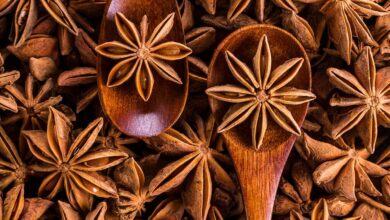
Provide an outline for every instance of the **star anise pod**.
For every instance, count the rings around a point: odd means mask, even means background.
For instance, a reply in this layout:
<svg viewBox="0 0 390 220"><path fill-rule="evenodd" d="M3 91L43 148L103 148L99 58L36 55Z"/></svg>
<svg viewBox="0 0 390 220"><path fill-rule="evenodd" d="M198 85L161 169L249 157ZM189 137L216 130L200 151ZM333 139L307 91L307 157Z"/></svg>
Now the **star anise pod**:
<svg viewBox="0 0 390 220"><path fill-rule="evenodd" d="M301 135L300 128L290 111L285 105L301 105L315 99L315 95L309 91L289 87L288 84L298 73L304 61L303 58L294 58L287 61L283 64L272 70L272 56L267 36L263 35L260 41L256 54L253 59L253 72L249 67L230 52L226 51L225 58L231 72L234 77L241 85L234 85L230 84L212 87L207 89L206 93L215 99L233 104L225 114L222 122L218 128L218 132L224 132L240 124L253 115L251 126L252 145L257 151L261 148L268 122L267 116L270 115L278 125L287 131L296 135Z"/></svg>
<svg viewBox="0 0 390 220"><path fill-rule="evenodd" d="M2 64L2 57L0 53L0 110L7 110L15 113L18 111L17 104L13 96L6 92L5 91L4 87L11 85L16 81L19 79L20 75L19 71L17 71L3 72L1 62Z"/></svg>
<svg viewBox="0 0 390 220"><path fill-rule="evenodd" d="M295 210L300 213L308 213L312 210L312 205L311 196L313 183L311 173L306 164L303 163L303 161L298 161L292 165L291 172L291 177L293 181L293 184L289 182L284 178L282 178L279 184L279 192L276 197L274 206L273 213L277 215L283 215L288 214L291 210Z"/></svg>
<svg viewBox="0 0 390 220"><path fill-rule="evenodd" d="M99 54L108 58L121 61L113 67L108 76L107 87L113 87L121 85L127 81L135 74L135 83L138 93L144 101L148 101L152 93L154 82L153 72L158 73L162 78L178 84L182 84L180 77L176 71L167 63L163 60L170 61L179 60L184 58L191 54L191 49L184 45L176 42L171 41L162 43L161 42L170 32L174 24L174 13L169 14L153 31L147 40L148 32L148 19L146 15L142 18L140 26L140 31L138 31L134 23L129 20L121 13L117 13L115 16L116 27L119 35L125 44L117 41L107 42L97 46L96 49Z"/></svg>
<svg viewBox="0 0 390 220"><path fill-rule="evenodd" d="M4 200L4 202L0 191L0 219L5 220L37 220L41 218L47 210L53 203L51 201L39 198L31 198L25 199L24 194L24 185L22 184L12 188L8 191Z"/></svg>
<svg viewBox="0 0 390 220"><path fill-rule="evenodd" d="M331 144L313 139L309 135L304 134L305 147L307 150L306 158L310 158L319 164L313 173L313 179L316 184L323 187L328 186L329 190L350 200L356 201L356 192L363 192L372 196L380 196L381 194L376 188L370 178L371 177L382 177L390 173L386 170L366 159L369 154L366 149L356 149L353 143L348 146L337 147Z"/></svg>
<svg viewBox="0 0 390 220"><path fill-rule="evenodd" d="M1 123L4 125L9 125L21 121L23 122L21 130L30 129L42 129L45 125L48 115L49 107L56 107L66 112L68 117L73 121L75 120L75 115L69 107L63 105L59 105L62 100L62 96L52 96L53 89L55 85L52 79L50 78L44 82L37 92L35 87L36 81L32 75L28 74L26 78L24 92L23 88L15 84L8 85L4 88L18 101L18 112L14 114L11 114L4 118Z"/></svg>
<svg viewBox="0 0 390 220"><path fill-rule="evenodd" d="M374 39L369 29L362 18L369 18L372 16L381 16L389 14L389 12L374 1L368 0L300 0L300 2L311 3L321 3L322 5L320 12L325 16L328 26L330 39L340 53L342 58L349 64L351 60L351 53L353 41L353 37L356 36L359 41L371 46L378 46L377 42Z"/></svg>
<svg viewBox="0 0 390 220"><path fill-rule="evenodd" d="M144 211L145 213L145 204L153 201L154 197L148 192L148 188L145 182L145 177L142 169L134 159L130 158L122 163L121 165L116 168L114 174L114 178L119 187L118 191L119 197L115 203L116 210L121 218L122 219L133 219L137 216L141 216Z"/></svg>
<svg viewBox="0 0 390 220"><path fill-rule="evenodd" d="M84 219L87 220L103 220L107 219L105 218L107 210L107 203L105 202L101 202L95 206L97 207L92 210L85 215L72 208L72 206L68 203L60 201L58 201L58 204L61 217L61 220L80 220ZM85 216L85 218L82 217Z"/></svg>
<svg viewBox="0 0 390 220"><path fill-rule="evenodd" d="M178 187L184 183L185 189L182 190L182 196L185 209L194 219L205 219L208 214L211 204L213 185L213 178L216 185L230 192L234 192L236 188L231 178L220 163L228 164L230 161L225 155L212 148L218 139L214 127L215 122L211 115L205 122L200 116L196 115L195 118L196 131L185 121L181 121L181 126L184 131L184 134L172 128L157 137L152 139L153 144L160 144L162 154L181 156L181 158L169 164L160 170L157 174L151 181L149 188L150 194L156 196L162 193L170 191Z"/></svg>
<svg viewBox="0 0 390 220"><path fill-rule="evenodd" d="M332 138L338 138L356 126L359 130L366 148L371 154L375 151L378 129L378 125L390 126L390 68L383 68L377 71L375 65L370 47L365 47L356 61L354 65L354 75L346 71L335 68L329 68L327 72L330 78L330 82L346 94L344 95L335 94L330 101L330 105L340 107L347 108L348 112L342 115L340 119L336 121L332 130Z"/></svg>
<svg viewBox="0 0 390 220"><path fill-rule="evenodd" d="M65 115L50 106L47 127L47 131L37 130L24 131L23 133L27 140L29 148L33 155L38 159L39 163L34 164L29 166L30 169L39 173L45 173L48 175L42 182L37 193L49 199L53 198L64 188L69 201L74 208L85 211L91 209L93 195L104 198L118 198L117 190L114 182L107 177L99 174L98 172L117 165L127 158L127 154L119 150L104 148L92 148L99 133L103 125L103 119L99 118L92 122L74 139L71 134L72 130L71 123Z"/></svg>
<svg viewBox="0 0 390 220"><path fill-rule="evenodd" d="M12 183L19 184L24 183L27 175L27 168L20 155L16 147L9 136L6 133L0 125L0 191L3 190Z"/></svg>

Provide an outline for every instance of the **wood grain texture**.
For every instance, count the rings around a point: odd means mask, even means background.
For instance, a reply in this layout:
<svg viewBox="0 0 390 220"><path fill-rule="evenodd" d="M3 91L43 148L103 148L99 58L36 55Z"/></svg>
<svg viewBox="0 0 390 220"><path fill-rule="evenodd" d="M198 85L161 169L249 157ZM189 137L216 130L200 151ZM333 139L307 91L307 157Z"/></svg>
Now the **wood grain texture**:
<svg viewBox="0 0 390 220"><path fill-rule="evenodd" d="M117 62L98 55L97 70L98 68L98 85L100 101L103 109L105 113L111 121L119 130L128 135L138 137L146 137L155 136L163 132L174 124L180 116L184 108L186 102L188 91L188 68L186 59L167 62L176 70L183 82L182 86L166 80L154 73L155 81L153 93L148 102L144 102L137 92L135 86L134 77L120 86L109 89L106 85L108 73ZM139 28L139 24L143 16L147 14L149 25L148 38L156 26L170 13L175 12L175 23L170 33L163 41L176 41L184 44L185 40L180 17L176 0L111 0L107 5L102 24L99 44L113 40L121 41L116 29L114 17L117 12L121 12Z"/></svg>
<svg viewBox="0 0 390 220"><path fill-rule="evenodd" d="M274 201L280 179L283 169L296 137L281 128L273 121L271 117L268 117L268 128L266 132L262 148L256 152L251 146L250 119L223 134L227 144L229 152L233 160L237 174L239 178L244 201L247 219L252 220L264 220L271 219ZM224 56L226 50L228 50L250 66L252 65L252 59L256 51L259 41L263 34L267 34L272 54L272 70L289 59L297 57L304 57L304 62L298 74L288 85L301 89L311 90L311 69L309 60L304 49L301 45L292 35L281 29L270 25L253 25L237 30L226 38L220 45L215 52L209 68L208 83L208 87L227 84L237 84L230 71L226 63ZM210 104L217 123L221 122L223 117L230 104L210 98ZM297 122L301 127L307 112L308 104L304 104L297 106L286 106L292 113Z"/></svg>

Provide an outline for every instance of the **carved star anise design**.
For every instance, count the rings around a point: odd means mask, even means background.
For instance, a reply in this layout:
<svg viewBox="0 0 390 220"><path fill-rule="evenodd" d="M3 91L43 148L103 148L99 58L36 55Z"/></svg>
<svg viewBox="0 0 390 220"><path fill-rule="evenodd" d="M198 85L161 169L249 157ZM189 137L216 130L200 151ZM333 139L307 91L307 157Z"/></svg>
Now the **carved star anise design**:
<svg viewBox="0 0 390 220"><path fill-rule="evenodd" d="M362 18L369 18L372 16L382 16L390 13L376 2L369 0L304 0L301 2L312 3L322 3L320 10L324 15L329 28L329 37L338 51L339 51L342 58L349 64L351 60L351 56L353 41L353 37L355 37L360 41L371 46L378 46L377 42L374 39L369 29Z"/></svg>
<svg viewBox="0 0 390 220"><path fill-rule="evenodd" d="M75 139L72 136L72 127L70 122L65 115L54 108L50 107L49 116L47 126L47 131L37 130L24 131L23 133L27 140L31 153L38 159L39 163L33 164L28 167L38 173L46 173L47 177L42 182L38 191L39 195L51 199L64 188L69 201L75 209L86 211L91 209L93 195L104 198L115 198L119 196L114 182L109 178L98 173L98 172L117 165L127 158L127 154L119 150L104 148L93 148L97 136L103 125L103 119L99 118L89 124L87 128L80 132Z"/></svg>
<svg viewBox="0 0 390 220"><path fill-rule="evenodd" d="M278 125L287 131L296 135L301 135L300 128L291 113L284 105L298 105L303 104L315 99L315 95L309 91L286 86L298 73L304 61L304 58L294 58L287 61L271 71L272 57L270 48L268 41L267 36L263 35L261 39L256 53L253 59L253 71L243 62L230 52L226 51L225 58L231 72L234 77L241 85L233 85L231 84L212 87L206 90L207 94L215 99L233 104L225 114L222 122L218 128L218 132L224 132L240 124L253 115L251 125L252 145L257 151L261 147L267 128L267 115L269 114Z"/></svg>
<svg viewBox="0 0 390 220"><path fill-rule="evenodd" d="M191 54L192 50L185 45L172 41L160 43L170 32L174 24L175 13L169 14L154 30L147 40L148 32L148 19L146 15L142 18L140 26L140 31L138 31L134 23L129 20L121 13L116 13L115 18L117 31L124 43L116 41L107 42L97 46L96 50L99 54L108 58L121 61L113 67L108 76L107 87L113 87L121 85L127 81L135 74L135 83L138 93L144 101L148 101L152 93L154 82L153 72L155 72L165 79L178 84L182 84L180 77L176 71L167 63L163 60L170 61L179 60L184 58Z"/></svg>
<svg viewBox="0 0 390 220"><path fill-rule="evenodd" d="M10 137L6 133L4 129L0 125L0 191L3 190L12 183L19 184L24 183L27 175L27 168L20 155L16 147Z"/></svg>
<svg viewBox="0 0 390 220"><path fill-rule="evenodd" d="M216 144L222 144L219 140L214 127L214 120L211 115L205 122L200 116L195 115L195 131L186 121L181 121L181 127L184 133L172 128L152 140L152 143L156 145L160 144L161 154L174 156L172 155L180 156L180 158L161 169L151 181L149 188L149 192L153 197L175 189L184 183L184 188L181 192L185 209L194 219L205 219L209 212L212 198L213 184L225 189L230 192L234 192L236 188L234 182L222 166L231 163L230 159L221 153L212 148Z"/></svg>
<svg viewBox="0 0 390 220"><path fill-rule="evenodd" d="M356 149L354 145L337 147L331 144L313 139L308 135L304 133L304 141L307 152L305 157L312 159L319 164L313 173L313 180L317 185L330 187L330 190L350 200L356 201L356 191L362 192L372 196L380 196L381 194L376 188L370 178L371 177L382 177L389 174L389 171L366 159L369 154L366 149ZM343 145L347 144L345 141Z"/></svg>
<svg viewBox="0 0 390 220"><path fill-rule="evenodd" d="M330 105L340 107L347 108L348 112L335 122L332 131L333 138L338 138L356 126L360 132L359 132L368 151L372 154L375 150L375 146L377 141L378 125L381 124L387 127L390 126L390 68L383 68L377 71L375 65L371 49L370 47L365 47L360 55L357 59L354 65L354 75L344 70L333 68L329 68L327 72L330 78L330 82L346 94L342 95L335 94L330 101Z"/></svg>

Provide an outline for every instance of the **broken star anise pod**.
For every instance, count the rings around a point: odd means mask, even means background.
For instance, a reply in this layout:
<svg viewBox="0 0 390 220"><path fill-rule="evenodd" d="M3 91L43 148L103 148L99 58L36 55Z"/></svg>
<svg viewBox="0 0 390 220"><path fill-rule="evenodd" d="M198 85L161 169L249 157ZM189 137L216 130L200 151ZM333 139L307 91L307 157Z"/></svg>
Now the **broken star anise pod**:
<svg viewBox="0 0 390 220"><path fill-rule="evenodd" d="M117 31L124 43L116 41L108 42L99 45L95 48L99 54L108 58L121 61L113 67L108 76L107 83L107 87L113 87L121 85L127 81L135 74L135 83L138 93L144 101L148 101L152 93L154 82L153 71L165 79L178 84L182 84L180 77L176 71L167 63L163 60L170 61L179 60L184 58L191 54L191 49L180 43L172 41L161 43L170 32L175 22L174 18L175 14L171 13L154 29L152 34L148 38L148 19L146 15L142 18L140 26L140 31L138 31L134 23L129 20L121 13L115 14L115 20Z"/></svg>
<svg viewBox="0 0 390 220"><path fill-rule="evenodd" d="M127 158L127 154L117 149L99 148L93 148L96 138L103 126L103 119L99 118L92 122L74 139L72 136L72 125L66 116L50 106L47 127L47 131L37 130L24 131L23 133L27 140L29 148L33 155L38 159L39 163L30 165L29 168L34 171L40 173L48 174L39 187L38 194L49 199L54 198L64 187L68 200L75 209L86 211L91 209L93 195L104 198L118 198L117 190L114 182L107 177L99 174L98 172L117 165Z"/></svg>
<svg viewBox="0 0 390 220"><path fill-rule="evenodd" d="M303 157L312 159L319 164L313 173L313 180L317 185L322 186L335 193L355 202L356 200L356 191L361 192L360 191L372 196L380 196L381 194L374 185L370 177L382 177L389 174L389 171L388 171L366 159L369 154L366 149L356 149L353 143L348 146L343 146L337 147L331 144L313 139L308 135L304 133L304 139L306 151L306 155L302 155Z"/></svg>
<svg viewBox="0 0 390 220"><path fill-rule="evenodd" d="M211 87L206 90L207 95L221 101L233 104L225 114L222 122L218 128L218 132L224 132L240 124L253 115L251 125L252 145L258 151L261 147L267 128L268 120L267 118L269 114L278 125L287 131L296 135L301 135L300 128L290 111L285 105L301 105L315 99L315 95L309 91L303 90L288 86L288 84L298 73L304 61L304 58L294 58L289 60L272 70L272 56L267 36L264 34L260 40L256 54L253 59L253 71L244 63L238 59L235 55L226 50L225 58L231 72L234 77L241 85L236 85L230 84Z"/></svg>
<svg viewBox="0 0 390 220"><path fill-rule="evenodd" d="M229 164L230 160L227 156L213 149L214 144L218 143L218 136L214 128L215 123L212 115L205 122L200 116L195 115L195 131L186 121L181 121L181 126L184 131L184 134L172 128L150 141L156 144L160 144L161 154L181 156L178 160L172 162L160 170L152 180L149 186L149 191L151 195L156 196L173 190L183 184L184 189L181 192L185 209L195 220L205 219L209 212L211 205L212 193L214 184L232 193L237 189L234 183L222 164Z"/></svg>
<svg viewBox="0 0 390 220"><path fill-rule="evenodd" d="M390 68L386 67L377 71L375 65L370 47L365 47L360 55L357 59L354 65L354 75L345 70L341 70L336 68L329 68L327 71L331 82L346 95L335 94L330 101L330 105L345 108L349 111L340 118L336 121L332 129L332 137L335 139L340 137L348 131L357 126L358 130L367 149L370 153L374 153L377 140L378 125L390 126Z"/></svg>

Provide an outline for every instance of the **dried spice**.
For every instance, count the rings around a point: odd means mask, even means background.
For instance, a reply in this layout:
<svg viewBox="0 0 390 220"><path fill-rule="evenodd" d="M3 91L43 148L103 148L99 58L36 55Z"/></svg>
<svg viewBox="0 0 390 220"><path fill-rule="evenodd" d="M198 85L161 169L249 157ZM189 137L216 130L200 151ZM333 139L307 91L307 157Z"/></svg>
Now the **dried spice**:
<svg viewBox="0 0 390 220"><path fill-rule="evenodd" d="M14 144L11 139L0 125L0 184L0 190L4 190L7 186L11 184L11 183L20 184L24 183L27 175L27 169L26 165L19 154L17 147Z"/></svg>
<svg viewBox="0 0 390 220"><path fill-rule="evenodd" d="M171 14L161 20L151 20L152 15L137 14L140 24L135 24L123 15L112 13L119 41L97 43L102 32L101 26L105 6L110 3L105 0L0 0L0 219L139 219L160 220L173 219L218 220L223 219L245 220L246 216L240 185L220 131L247 128L249 143L261 150L262 138L274 123L295 135L299 135L283 173L275 200L272 219L317 220L387 220L390 214L390 149L389 138L390 38L390 0L178 0L180 19ZM188 63L189 83L187 102L181 117L173 127L153 138L130 137L121 132L106 118L101 118L103 111L98 99L97 56L103 56L113 68L107 82L108 86L129 86L133 77L137 91L143 100L147 102L152 93L161 93L153 83L157 81L173 85L186 81L174 66L175 60ZM207 90L207 79L212 56L224 39L235 30L259 23L280 27L294 36L306 50L312 73L312 92L291 88L288 82L300 77L302 58L288 59L280 67L270 64L280 58L272 56L266 37L257 45L233 49L257 52L253 62L243 63L243 57L227 52L225 60L233 81L231 85L221 85ZM228 108L222 124L216 123L210 115L209 97L223 100ZM301 128L297 124L293 106L310 102L306 118ZM181 21L186 43L171 42L168 38ZM158 12L160 7L156 5L152 11ZM150 114L144 108L141 114ZM158 26L149 27L149 22Z"/></svg>
<svg viewBox="0 0 390 220"><path fill-rule="evenodd" d="M323 187L328 187L330 191L335 192L350 200L356 201L356 191L360 191L373 196L380 196L381 194L376 188L369 177L382 177L388 174L388 171L373 163L365 159L368 153L365 149L360 150L355 148L353 144L350 146L344 146L344 148L339 148L331 144L315 140L306 134L304 134L304 139L308 154L305 157L313 159L320 164L313 173L313 179L316 184Z"/></svg>
<svg viewBox="0 0 390 220"><path fill-rule="evenodd" d="M355 63L354 68L354 75L344 70L333 68L329 68L327 72L329 76L330 82L349 96L334 95L330 101L330 106L345 107L350 107L350 110L339 120L335 123L332 132L333 138L338 138L351 129L356 126L361 130L360 134L367 149L370 153L374 152L377 139L378 125L381 124L385 126L389 126L390 120L390 113L389 96L390 88L388 76L389 72L387 68L376 71L375 65L370 47L365 47Z"/></svg>
<svg viewBox="0 0 390 220"><path fill-rule="evenodd" d="M154 78L152 69L163 78L178 84L182 84L182 81L174 69L167 63L163 60L172 61L182 59L191 54L191 49L182 44L172 41L161 43L171 30L174 23L174 13L170 14L155 28L147 40L148 33L148 19L146 15L143 18L140 25L140 31L138 31L134 23L130 22L122 13L117 13L115 17L116 26L118 33L126 44L116 41L104 43L95 48L99 54L108 58L121 61L113 67L108 76L107 82L107 86L111 87L120 86L131 78L135 74L135 83L138 93L144 101L148 101L152 93L154 82Z"/></svg>
<svg viewBox="0 0 390 220"><path fill-rule="evenodd" d="M208 215L211 204L211 200L213 183L212 179L214 179L215 183L231 192L235 191L235 186L232 179L219 163L230 163L229 159L224 155L218 152L212 148L217 138L214 125L214 119L210 116L205 122L199 116L195 116L195 130L186 122L182 121L181 124L184 134L175 129L171 129L152 140L153 144L160 145L160 149L163 154L178 155L182 155L179 159L162 168L152 180L149 186L149 192L155 196L162 194L160 193L168 192L178 187L185 181L185 188L182 192L182 196L185 209L194 219L204 219Z"/></svg>
<svg viewBox="0 0 390 220"><path fill-rule="evenodd" d="M103 125L103 121L101 118L94 121L74 139L71 136L72 127L70 122L64 114L55 109L50 107L47 129L47 132L39 130L24 131L31 153L42 163L37 163L30 166L30 169L36 172L45 172L49 175L43 180L38 193L46 198L51 199L64 187L69 201L75 209L88 210L91 208L93 198L92 195L105 198L114 198L118 197L115 183L107 177L100 175L97 171L104 170L120 163L127 158L127 154L119 150L104 148L92 148L97 136Z"/></svg>
<svg viewBox="0 0 390 220"><path fill-rule="evenodd" d="M315 95L311 92L286 86L298 74L303 62L303 58L295 58L287 61L276 68L272 68L272 56L268 42L267 36L263 35L259 43L256 54L253 59L253 72L249 67L230 52L226 51L226 61L233 76L242 85L224 85L212 87L206 90L207 94L216 99L233 104L225 114L222 122L218 128L218 132L224 132L238 125L249 118L253 114L251 125L252 133L252 145L257 151L261 148L265 133L267 129L267 114L281 127L287 131L300 136L300 128L291 113L284 105L298 105L303 104L315 99Z"/></svg>

